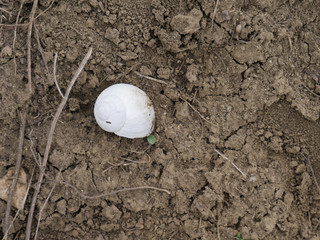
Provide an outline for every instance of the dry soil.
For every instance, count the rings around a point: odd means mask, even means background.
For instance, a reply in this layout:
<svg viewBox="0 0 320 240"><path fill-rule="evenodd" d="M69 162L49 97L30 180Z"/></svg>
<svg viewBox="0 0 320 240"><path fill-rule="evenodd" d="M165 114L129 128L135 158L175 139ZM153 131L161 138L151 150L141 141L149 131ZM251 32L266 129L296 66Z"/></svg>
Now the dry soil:
<svg viewBox="0 0 320 240"><path fill-rule="evenodd" d="M93 47L93 54L74 87L56 128L44 182L38 199L35 218L53 186L52 180L61 171L61 180L76 187L84 194L93 196L127 187L152 186L167 189L172 194L148 189L124 192L111 196L87 200L66 184L58 184L50 198L40 221L39 239L218 239L233 239L239 231L244 240L277 239L320 239L320 192L316 182L320 183L320 0L220 0L216 10L214 0L107 0L62 0L58 1L40 0L35 16L50 8L35 20L31 46L32 66L32 95L27 88L27 26L18 26L14 42L14 26L20 6L20 1L1 0L0 5L1 23L12 25L0 26L0 125L0 160L1 178L15 165L21 112L27 111L28 126L25 134L22 166L29 179L35 166L34 184L39 171L30 148L41 158L44 153L48 131L54 114L61 99L52 77L54 54L58 53L57 78L63 93L89 47ZM119 82L131 83L143 89L152 100L156 111L155 144L150 147L146 139L125 139L104 131L96 124L93 113L95 99L104 88ZM33 191L32 187L26 204L10 232L10 239L24 239L27 216ZM28 23L33 1L25 1L18 22ZM0 200L0 222L3 226L6 202ZM165 81L165 84L141 77L135 72ZM244 176L232 165L231 160L242 171ZM215 149L224 154L229 160L218 154ZM42 50L41 56L36 31ZM33 225L33 234L37 221Z"/></svg>

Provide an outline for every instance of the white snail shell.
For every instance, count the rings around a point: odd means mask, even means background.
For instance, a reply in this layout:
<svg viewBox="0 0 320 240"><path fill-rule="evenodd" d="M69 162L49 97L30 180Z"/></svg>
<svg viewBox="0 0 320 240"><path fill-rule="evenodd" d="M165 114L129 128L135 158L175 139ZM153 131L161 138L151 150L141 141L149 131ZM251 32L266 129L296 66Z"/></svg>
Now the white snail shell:
<svg viewBox="0 0 320 240"><path fill-rule="evenodd" d="M95 102L94 113L95 118L99 126L104 130L108 132L112 132L119 136L130 138L142 138L148 136L152 133L154 126L155 114L153 106L151 101L144 91L135 86L129 84L119 83L111 86L102 91Z"/></svg>

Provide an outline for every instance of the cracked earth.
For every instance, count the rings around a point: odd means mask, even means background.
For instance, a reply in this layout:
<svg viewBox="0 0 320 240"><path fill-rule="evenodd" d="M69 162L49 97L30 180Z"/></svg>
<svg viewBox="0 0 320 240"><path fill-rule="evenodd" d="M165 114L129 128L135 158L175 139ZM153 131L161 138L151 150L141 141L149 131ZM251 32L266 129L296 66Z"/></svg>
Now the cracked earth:
<svg viewBox="0 0 320 240"><path fill-rule="evenodd" d="M304 1L292 0L240 1L230 0L220 1L213 21L215 1L208 0L166 1L152 0L126 1L125 0L56 1L48 11L35 22L44 54L44 60L39 52L36 39L32 39L32 71L34 94L30 95L26 88L27 51L26 44L27 28L17 28L16 49L12 53L13 27L0 27L0 68L1 178L15 163L19 124L19 111L28 106L28 123L34 123L27 128L22 166L30 179L35 163L30 147L31 141L35 152L43 156L48 130L55 111L61 99L54 82L47 75L44 64L45 59L51 72L54 54L58 53L57 77L63 92L88 48L93 46L93 54L74 87L56 128L45 180L37 202L36 217L52 186L52 180L61 171L61 180L76 187L82 194L93 196L127 187L154 186L169 190L172 194L147 189L120 193L110 196L86 200L73 188L65 184L57 184L42 215L38 239L232 239L240 232L243 239L320 239L320 193L316 183L320 183L320 6L317 0ZM93 116L93 106L96 98L103 89L117 82L131 83L143 89L151 99L156 110L155 145L150 146L145 139L125 139L104 131L98 127ZM31 200L29 196L25 207L10 232L12 239L24 239L26 219ZM11 13L2 12L2 23L14 24L20 3L0 1L0 7ZM27 22L33 1L27 1L21 14L21 22ZM6 201L0 201L0 223L3 224ZM168 84L163 84L138 76L135 72L162 80ZM39 1L38 11L46 10L51 1ZM231 160L242 171L244 176L232 165ZM15 74L14 55L17 63L17 74ZM224 154L229 160L218 154L216 150Z"/></svg>

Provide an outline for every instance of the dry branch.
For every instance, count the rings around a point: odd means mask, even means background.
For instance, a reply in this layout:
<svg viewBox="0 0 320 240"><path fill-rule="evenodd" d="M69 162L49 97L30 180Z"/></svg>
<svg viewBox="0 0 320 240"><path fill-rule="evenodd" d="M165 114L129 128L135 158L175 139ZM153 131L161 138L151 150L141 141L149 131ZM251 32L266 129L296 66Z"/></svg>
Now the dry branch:
<svg viewBox="0 0 320 240"><path fill-rule="evenodd" d="M42 162L41 167L42 168L39 174L38 180L35 186L35 190L33 196L30 208L27 222L26 235L26 240L30 239L33 216L39 192L40 192L41 184L43 180L47 163L52 142L53 136L57 122L64 107L67 102L68 98L73 86L80 74L91 55L92 53L92 48L90 47L88 52L82 61L79 67L73 77L60 104L52 121L52 122L48 135L46 147L44 155Z"/></svg>

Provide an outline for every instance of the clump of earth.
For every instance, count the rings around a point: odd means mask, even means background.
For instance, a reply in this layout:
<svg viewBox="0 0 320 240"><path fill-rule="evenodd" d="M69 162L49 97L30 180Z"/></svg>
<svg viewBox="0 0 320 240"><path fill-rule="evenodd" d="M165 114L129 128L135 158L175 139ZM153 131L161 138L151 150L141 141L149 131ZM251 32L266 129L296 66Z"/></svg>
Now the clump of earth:
<svg viewBox="0 0 320 240"><path fill-rule="evenodd" d="M31 41L32 93L27 89L27 25L20 26L14 28L21 2L0 1L1 24L0 29L0 101L1 144L0 181L7 180L16 160L21 113L27 111L27 122L21 166L27 177L24 184L29 181L34 170L33 184L39 175L39 168L35 160L43 157L50 125L61 98L52 76L55 54L58 54L56 78L63 93L89 47L93 47L93 53L76 83L56 127L45 176L37 202L32 230L34 234L40 210L54 185L54 180L60 172L60 177L41 215L38 237L44 239L232 239L240 232L242 239L320 239L320 50L320 6L317 0L305 1L292 0L288 1L220 1L216 9L215 1L201 0L175 1L120 1L116 0L64 1L55 2L39 0ZM103 89L118 82L130 83L144 90L152 100L156 113L155 144L150 146L146 139L126 139L104 131L96 124L93 113L94 101ZM19 214L9 233L10 239L24 239L28 213L34 189L32 185L23 209ZM18 19L19 24L28 23L33 1L25 1ZM140 186L149 186L165 189L171 193L148 189L141 189L100 197L104 193ZM0 222L3 227L7 200L4 196L0 202ZM14 205L10 214L14 217L19 205Z"/></svg>

